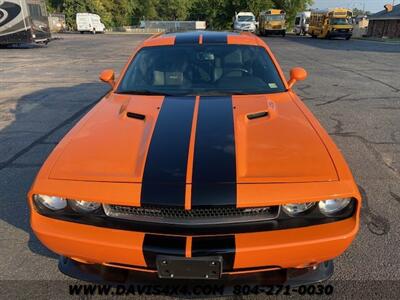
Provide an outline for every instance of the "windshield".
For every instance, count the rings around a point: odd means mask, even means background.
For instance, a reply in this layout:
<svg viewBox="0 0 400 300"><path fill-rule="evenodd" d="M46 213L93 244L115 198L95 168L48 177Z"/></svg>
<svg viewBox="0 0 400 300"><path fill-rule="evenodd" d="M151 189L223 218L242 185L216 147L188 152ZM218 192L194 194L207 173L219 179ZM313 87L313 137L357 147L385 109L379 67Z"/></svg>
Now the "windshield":
<svg viewBox="0 0 400 300"><path fill-rule="evenodd" d="M334 18L330 19L330 24L333 25L347 25L351 24L349 19L345 18Z"/></svg>
<svg viewBox="0 0 400 300"><path fill-rule="evenodd" d="M255 17L251 16L238 16L237 18L238 22L250 22L255 21Z"/></svg>
<svg viewBox="0 0 400 300"><path fill-rule="evenodd" d="M282 92L285 88L275 66L265 49L259 46L239 45L177 45L169 46L146 47L140 50L128 68L118 88L116 93L141 94L187 95L213 95L252 94Z"/></svg>
<svg viewBox="0 0 400 300"><path fill-rule="evenodd" d="M267 20L273 21L277 21L282 20L284 19L284 15L268 15L267 18Z"/></svg>

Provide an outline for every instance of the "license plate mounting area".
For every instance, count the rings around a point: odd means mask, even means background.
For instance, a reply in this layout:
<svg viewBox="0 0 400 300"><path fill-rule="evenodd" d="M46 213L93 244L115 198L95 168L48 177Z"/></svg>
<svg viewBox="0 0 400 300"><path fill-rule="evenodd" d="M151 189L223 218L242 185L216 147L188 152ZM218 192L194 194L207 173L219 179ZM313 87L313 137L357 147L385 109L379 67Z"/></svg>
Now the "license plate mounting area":
<svg viewBox="0 0 400 300"><path fill-rule="evenodd" d="M158 255L156 261L157 269L159 278L180 279L217 279L221 278L222 268L223 264L223 260L221 256L199 257L193 257L189 258L183 257L170 256Z"/></svg>

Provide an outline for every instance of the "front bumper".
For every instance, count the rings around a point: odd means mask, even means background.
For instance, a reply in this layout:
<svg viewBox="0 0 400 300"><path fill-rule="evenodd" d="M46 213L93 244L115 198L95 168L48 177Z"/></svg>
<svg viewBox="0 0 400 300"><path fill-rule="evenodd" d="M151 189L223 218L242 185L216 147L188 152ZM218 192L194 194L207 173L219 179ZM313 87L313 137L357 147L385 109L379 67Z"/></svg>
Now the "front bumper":
<svg viewBox="0 0 400 300"><path fill-rule="evenodd" d="M256 27L235 27L234 30L237 31L250 32L254 33L256 31Z"/></svg>
<svg viewBox="0 0 400 300"><path fill-rule="evenodd" d="M93 264L86 264L75 261L65 257L60 257L59 264L60 271L66 275L73 278L94 283L108 284L116 286L138 286L147 287L151 290L168 292L174 290L179 292L173 296L192 296L197 287L218 287L214 295L224 296L237 294L239 286L251 286L256 287L260 293L263 293L263 287L269 287L281 285L293 287L304 285L315 284L327 280L332 276L334 268L332 261L327 261L313 267L314 268L294 269L282 269L252 273L244 273L238 275L224 274L220 280L187 280L165 279L159 279L156 273L143 272ZM197 289L200 293L202 289ZM171 287L180 287L174 289ZM183 290L186 293L182 294ZM167 287L171 289L164 289Z"/></svg>
<svg viewBox="0 0 400 300"><path fill-rule="evenodd" d="M34 232L43 244L56 253L83 262L154 272L154 265L150 260L159 254L168 255L177 255L177 248L173 245L173 241L183 242L183 250L178 255L187 257L221 255L225 260L230 259L228 268L224 270L223 274L236 274L253 270L277 268L283 269L292 268L302 268L315 265L334 258L338 256L346 250L352 241L358 229L358 213L347 219L331 223L298 228L223 235L214 235L209 237L183 236L173 236L99 227L58 220L43 216L32 210L31 223ZM192 252L188 250L189 239L192 248ZM196 242L199 246L195 252ZM146 246L145 242L152 241Z"/></svg>
<svg viewBox="0 0 400 300"><path fill-rule="evenodd" d="M282 34L286 32L286 29L274 29L268 28L270 29L266 29L263 31L267 34L271 34L271 35L275 34L278 35Z"/></svg>
<svg viewBox="0 0 400 300"><path fill-rule="evenodd" d="M336 31L332 31L329 33L329 37L336 38L334 37L338 37L347 38L352 36L352 32L344 32Z"/></svg>

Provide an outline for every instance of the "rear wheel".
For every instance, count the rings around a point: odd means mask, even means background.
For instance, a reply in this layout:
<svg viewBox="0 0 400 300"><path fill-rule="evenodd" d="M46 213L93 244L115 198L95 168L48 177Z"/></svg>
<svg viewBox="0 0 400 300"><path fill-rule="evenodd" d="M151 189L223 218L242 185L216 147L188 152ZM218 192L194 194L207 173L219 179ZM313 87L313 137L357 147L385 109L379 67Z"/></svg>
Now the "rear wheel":
<svg viewBox="0 0 400 300"><path fill-rule="evenodd" d="M351 36L347 36L346 39L346 40L350 40Z"/></svg>
<svg viewBox="0 0 400 300"><path fill-rule="evenodd" d="M80 31L81 34L84 34L84 31Z"/></svg>
<svg viewBox="0 0 400 300"><path fill-rule="evenodd" d="M282 33L282 37L285 37L286 33L286 31L283 31Z"/></svg>

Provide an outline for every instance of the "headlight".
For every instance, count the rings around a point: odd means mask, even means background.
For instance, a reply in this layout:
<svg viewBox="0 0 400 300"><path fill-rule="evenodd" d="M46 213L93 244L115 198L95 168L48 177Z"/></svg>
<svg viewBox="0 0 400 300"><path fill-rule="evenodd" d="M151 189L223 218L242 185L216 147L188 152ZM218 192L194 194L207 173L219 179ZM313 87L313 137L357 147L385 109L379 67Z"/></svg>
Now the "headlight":
<svg viewBox="0 0 400 300"><path fill-rule="evenodd" d="M306 211L315 205L315 202L310 202L306 203L299 203L283 205L282 208L288 215L293 216L297 215Z"/></svg>
<svg viewBox="0 0 400 300"><path fill-rule="evenodd" d="M67 206L67 202L65 198L58 197L54 196L50 196L37 194L33 196L34 201L38 202L37 203L42 205L49 209L54 211L63 209Z"/></svg>
<svg viewBox="0 0 400 300"><path fill-rule="evenodd" d="M318 205L321 212L325 215L329 216L338 212L345 208L350 203L351 199L349 198L339 198L337 199L332 199L321 201L320 201Z"/></svg>
<svg viewBox="0 0 400 300"><path fill-rule="evenodd" d="M74 211L81 213L89 213L94 211L100 208L101 204L96 202L85 201L79 200L69 200L69 204Z"/></svg>

